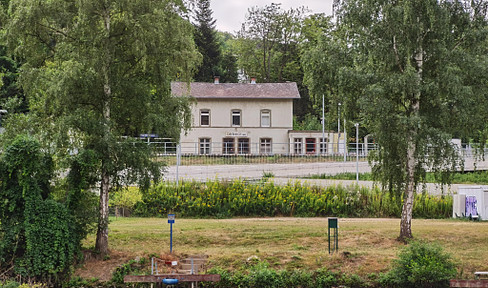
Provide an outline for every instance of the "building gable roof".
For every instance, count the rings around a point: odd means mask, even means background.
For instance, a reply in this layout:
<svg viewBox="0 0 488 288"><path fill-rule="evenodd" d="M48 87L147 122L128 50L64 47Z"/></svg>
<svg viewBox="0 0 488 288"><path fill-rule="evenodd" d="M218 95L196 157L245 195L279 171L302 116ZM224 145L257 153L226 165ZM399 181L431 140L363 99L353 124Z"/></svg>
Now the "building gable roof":
<svg viewBox="0 0 488 288"><path fill-rule="evenodd" d="M193 82L189 85L185 82L172 82L171 84L172 94L178 96L191 96L197 99L246 99L299 99L300 95L297 86L295 82L277 83L258 83L254 84L236 83L222 83L218 84L199 82Z"/></svg>

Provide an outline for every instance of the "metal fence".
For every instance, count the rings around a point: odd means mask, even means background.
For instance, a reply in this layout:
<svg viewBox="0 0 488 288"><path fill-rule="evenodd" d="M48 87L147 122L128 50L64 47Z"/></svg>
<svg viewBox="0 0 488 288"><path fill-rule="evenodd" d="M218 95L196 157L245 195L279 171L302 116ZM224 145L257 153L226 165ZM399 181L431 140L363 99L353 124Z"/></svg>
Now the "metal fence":
<svg viewBox="0 0 488 288"><path fill-rule="evenodd" d="M169 139L161 139L156 138L147 140L147 144L152 146L160 159L165 161L170 165L175 165L179 155L180 161L180 165L208 165L239 164L249 164L298 163L324 162L331 161L356 161L357 157L361 161L365 161L369 153L376 148L374 144L365 145L362 143L345 145L342 143L301 143L261 143L239 142L235 143L217 142L204 142L196 143L184 142L179 145Z"/></svg>
<svg viewBox="0 0 488 288"><path fill-rule="evenodd" d="M184 142L179 145L170 139L164 138L149 138L144 140L154 148L160 160L164 160L169 165L176 165L178 157L181 165L213 165L236 164L259 164L292 163L337 162L362 161L366 161L369 154L377 149L377 145L370 143L366 145L363 143L351 143L347 144L341 143L263 143L241 142L232 143L220 142ZM458 146L461 154L465 159L482 159L483 155L488 155L488 148L482 154L472 145L463 144Z"/></svg>

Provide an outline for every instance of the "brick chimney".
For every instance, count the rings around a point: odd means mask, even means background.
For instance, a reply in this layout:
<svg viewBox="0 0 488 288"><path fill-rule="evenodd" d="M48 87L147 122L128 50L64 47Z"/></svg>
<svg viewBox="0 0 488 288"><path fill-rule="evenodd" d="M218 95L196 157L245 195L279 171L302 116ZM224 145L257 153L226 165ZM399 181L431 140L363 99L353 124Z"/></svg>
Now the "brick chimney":
<svg viewBox="0 0 488 288"><path fill-rule="evenodd" d="M214 84L219 84L219 81L220 77L218 76L214 76Z"/></svg>

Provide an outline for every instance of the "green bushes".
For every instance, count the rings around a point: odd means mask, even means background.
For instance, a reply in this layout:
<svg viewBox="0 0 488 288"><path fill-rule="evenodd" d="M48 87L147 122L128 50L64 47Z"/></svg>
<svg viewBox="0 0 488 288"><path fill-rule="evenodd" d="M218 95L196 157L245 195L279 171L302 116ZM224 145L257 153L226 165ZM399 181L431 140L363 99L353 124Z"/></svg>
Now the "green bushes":
<svg viewBox="0 0 488 288"><path fill-rule="evenodd" d="M449 254L445 253L440 245L432 243L428 243L417 241L411 243L401 251L398 258L393 263L393 268L379 280L384 287L403 287L407 288L422 287L449 287L449 280L456 276L456 268Z"/></svg>
<svg viewBox="0 0 488 288"><path fill-rule="evenodd" d="M246 272L241 270L230 272L221 268L214 268L208 271L208 273L221 275L221 281L213 283L204 283L204 287L221 288L235 287L264 288L284 288L288 287L305 288L320 288L343 287L353 287L357 288L366 287L374 287L376 284L365 280L355 274L349 275L331 271L326 269L319 269L315 271L303 270L295 270L291 271L283 270L275 270L269 267L268 263L264 262L259 262L249 267L245 267Z"/></svg>
<svg viewBox="0 0 488 288"><path fill-rule="evenodd" d="M298 182L280 186L275 185L271 182L267 183L247 183L241 180L230 182L210 181L206 183L186 182L178 186L166 182L155 185L142 195L142 202L137 203L134 209L135 214L141 216L164 216L171 211L186 217L212 217L259 216L326 216L333 215L341 217L399 217L401 212L402 197L393 194L385 193L378 189L371 189L339 186L323 188L313 186L303 185ZM444 196L432 196L424 194L420 194L416 196L414 208L414 216L420 218L449 218L452 210L452 197Z"/></svg>
<svg viewBox="0 0 488 288"><path fill-rule="evenodd" d="M18 136L4 151L0 156L0 219L0 275L14 279L18 276L26 281L39 281L51 286L57 286L68 277L77 252L81 247L81 240L85 238L89 230L93 217L84 215L90 211L90 202L87 192L81 191L71 187L64 198L55 199L50 182L54 171L52 157L41 149L39 143L26 136ZM68 177L69 186L73 186L76 181Z"/></svg>

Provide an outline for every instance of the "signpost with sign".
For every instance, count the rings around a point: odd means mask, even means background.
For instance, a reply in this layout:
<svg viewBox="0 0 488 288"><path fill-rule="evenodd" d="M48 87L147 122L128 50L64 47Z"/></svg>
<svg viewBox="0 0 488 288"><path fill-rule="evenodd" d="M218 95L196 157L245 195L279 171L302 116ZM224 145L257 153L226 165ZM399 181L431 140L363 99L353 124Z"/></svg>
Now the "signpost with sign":
<svg viewBox="0 0 488 288"><path fill-rule="evenodd" d="M175 224L175 214L168 214L168 222L170 225L170 253L172 253L172 240L173 231L172 227L174 222Z"/></svg>

